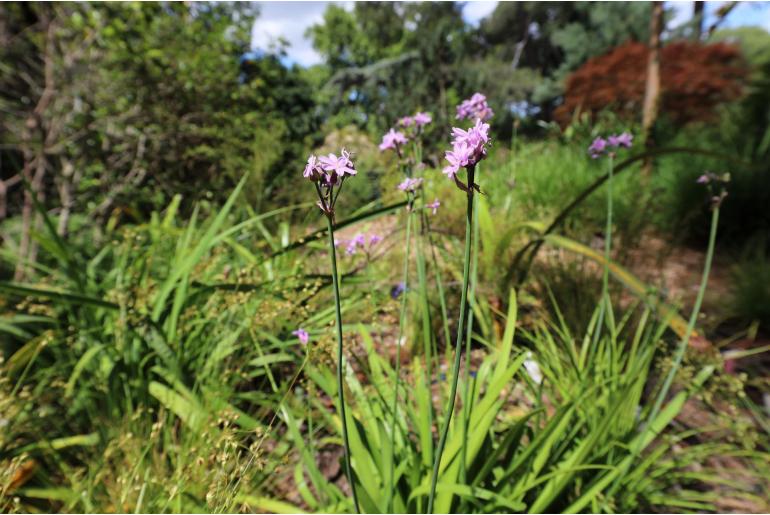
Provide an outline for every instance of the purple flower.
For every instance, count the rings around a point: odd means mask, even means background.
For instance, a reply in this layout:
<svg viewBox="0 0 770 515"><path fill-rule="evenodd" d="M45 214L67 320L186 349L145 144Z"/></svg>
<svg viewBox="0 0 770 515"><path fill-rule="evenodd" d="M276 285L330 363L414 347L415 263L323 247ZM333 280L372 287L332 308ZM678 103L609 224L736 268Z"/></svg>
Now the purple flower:
<svg viewBox="0 0 770 515"><path fill-rule="evenodd" d="M459 142L454 143L453 150L445 152L445 159L450 163L442 171L449 179L454 179L459 169L468 165L470 156L471 150L465 143Z"/></svg>
<svg viewBox="0 0 770 515"><path fill-rule="evenodd" d="M454 144L455 148L459 144L469 147L469 164L474 164L482 159L486 154L486 145L489 140L488 132L489 130L489 125L477 119L475 125L466 131L458 128L453 128L452 132L454 139Z"/></svg>
<svg viewBox="0 0 770 515"><path fill-rule="evenodd" d="M696 183L701 184L707 184L711 181L711 177L707 174L703 174L696 179Z"/></svg>
<svg viewBox="0 0 770 515"><path fill-rule="evenodd" d="M489 141L489 125L477 119L475 125L467 130L456 128L452 128L453 144L453 150L445 152L445 158L450 164L443 169L443 173L447 175L450 179L454 178L460 168L474 165L486 156L487 151L486 146Z"/></svg>
<svg viewBox="0 0 770 515"><path fill-rule="evenodd" d="M376 234L372 234L369 238L369 246L371 247L377 244L383 240L384 239L380 236Z"/></svg>
<svg viewBox="0 0 770 515"><path fill-rule="evenodd" d="M437 210L440 206L440 203L438 199L435 199L434 202L426 205L426 208L431 209L432 209L432 213L434 216L437 212Z"/></svg>
<svg viewBox="0 0 770 515"><path fill-rule="evenodd" d="M457 119L463 119L470 118L484 121L490 119L494 114L494 113L487 103L486 97L482 94L477 92L472 95L470 99L464 100L457 108Z"/></svg>
<svg viewBox="0 0 770 515"><path fill-rule="evenodd" d="M406 289L405 283L401 282L392 287L390 293L390 294L393 299L397 299Z"/></svg>
<svg viewBox="0 0 770 515"><path fill-rule="evenodd" d="M408 116L406 116L399 119L398 124L403 127L408 127L414 124L415 122L415 118Z"/></svg>
<svg viewBox="0 0 770 515"><path fill-rule="evenodd" d="M405 192L414 192L422 184L423 180L422 178L406 178L403 182L398 185L398 189Z"/></svg>
<svg viewBox="0 0 770 515"><path fill-rule="evenodd" d="M620 147L631 148L632 144L633 135L627 132L624 132L618 135L612 135L608 137L608 144L613 147L617 148Z"/></svg>
<svg viewBox="0 0 770 515"><path fill-rule="evenodd" d="M314 155L310 155L302 176L314 182L322 178L324 174L322 169L318 162L318 158Z"/></svg>
<svg viewBox="0 0 770 515"><path fill-rule="evenodd" d="M379 145L379 149L382 151L389 149L397 149L398 145L403 145L407 143L407 138L402 132L398 132L391 128L383 137L381 144Z"/></svg>
<svg viewBox="0 0 770 515"><path fill-rule="evenodd" d="M412 119L414 123L417 127L421 127L431 123L432 121L432 117L429 113L421 112L417 112Z"/></svg>
<svg viewBox="0 0 770 515"><path fill-rule="evenodd" d="M593 159L600 157L605 151L608 145L607 141L601 137L597 137L588 148L588 152Z"/></svg>
<svg viewBox="0 0 770 515"><path fill-rule="evenodd" d="M343 148L341 151L341 156L339 157L331 153L326 156L321 156L319 159L322 169L327 172L327 184L335 184L337 177L342 177L346 174L352 176L357 173L351 160L350 159L350 153Z"/></svg>
<svg viewBox="0 0 770 515"><path fill-rule="evenodd" d="M352 255L356 253L358 247L364 247L366 242L364 234L359 233L354 236L354 238L349 241L346 250L346 255Z"/></svg>
<svg viewBox="0 0 770 515"><path fill-rule="evenodd" d="M308 332L301 328L299 328L291 333L296 336L297 336L301 344L306 345L309 341L309 336Z"/></svg>

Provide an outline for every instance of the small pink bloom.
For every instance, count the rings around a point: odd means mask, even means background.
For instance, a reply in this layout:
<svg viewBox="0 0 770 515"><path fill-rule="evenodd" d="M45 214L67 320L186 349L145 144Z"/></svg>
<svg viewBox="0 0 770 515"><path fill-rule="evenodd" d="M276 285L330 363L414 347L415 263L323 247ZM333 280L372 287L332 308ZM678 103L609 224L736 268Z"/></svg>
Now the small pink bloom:
<svg viewBox="0 0 770 515"><path fill-rule="evenodd" d="M431 203L426 205L426 208L431 209L432 209L432 213L434 216L437 212L437 210L440 206L441 205L438 199L436 199Z"/></svg>
<svg viewBox="0 0 770 515"><path fill-rule="evenodd" d="M405 192L414 192L422 184L423 180L422 178L406 178L403 182L398 185L398 189Z"/></svg>
<svg viewBox="0 0 770 515"><path fill-rule="evenodd" d="M608 143L604 138L597 137L591 144L588 148L588 152L593 159L596 159L602 155L607 149Z"/></svg>
<svg viewBox="0 0 770 515"><path fill-rule="evenodd" d="M379 149L382 151L390 149L396 149L397 146L406 144L408 140L405 135L401 132L396 131L391 128L383 137L381 144L379 145Z"/></svg>
<svg viewBox="0 0 770 515"><path fill-rule="evenodd" d="M307 345L309 341L309 334L304 329L300 328L299 328L291 333L297 337L302 345Z"/></svg>
<svg viewBox="0 0 770 515"><path fill-rule="evenodd" d="M417 127L421 127L431 123L432 121L432 117L429 113L419 112L414 115L412 119L414 123Z"/></svg>
<svg viewBox="0 0 770 515"><path fill-rule="evenodd" d="M324 174L316 156L314 155L310 155L302 176L312 181L316 181L320 179Z"/></svg>
<svg viewBox="0 0 770 515"><path fill-rule="evenodd" d="M457 108L457 119L462 119L471 118L484 121L490 119L494 114L494 113L487 103L486 97L482 94L477 92L472 95L470 99L464 100Z"/></svg>
<svg viewBox="0 0 770 515"><path fill-rule="evenodd" d="M615 135L609 136L608 141L609 145L615 147L620 147L631 148L632 145L633 135L627 132L624 132L619 135Z"/></svg>
<svg viewBox="0 0 770 515"><path fill-rule="evenodd" d="M329 178L328 182L332 184L336 183L336 177L342 177L346 175L354 176L357 173L351 160L350 159L350 154L343 147L340 158L331 153L326 156L322 156L319 158L320 164L324 171L328 172Z"/></svg>

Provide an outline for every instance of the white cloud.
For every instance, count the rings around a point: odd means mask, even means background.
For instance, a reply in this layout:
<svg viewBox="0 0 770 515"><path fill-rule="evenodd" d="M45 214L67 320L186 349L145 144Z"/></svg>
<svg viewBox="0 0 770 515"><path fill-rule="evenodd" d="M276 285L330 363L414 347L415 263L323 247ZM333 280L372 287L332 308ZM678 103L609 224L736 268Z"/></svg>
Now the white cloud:
<svg viewBox="0 0 770 515"><path fill-rule="evenodd" d="M321 63L321 57L312 47L310 40L305 38L304 34L308 27L322 21L323 13L330 2L320 2L299 1L295 2L258 2L261 12L252 29L252 47L266 51L281 36L291 44L287 50L289 61L305 66ZM347 9L351 8L351 2L336 2Z"/></svg>

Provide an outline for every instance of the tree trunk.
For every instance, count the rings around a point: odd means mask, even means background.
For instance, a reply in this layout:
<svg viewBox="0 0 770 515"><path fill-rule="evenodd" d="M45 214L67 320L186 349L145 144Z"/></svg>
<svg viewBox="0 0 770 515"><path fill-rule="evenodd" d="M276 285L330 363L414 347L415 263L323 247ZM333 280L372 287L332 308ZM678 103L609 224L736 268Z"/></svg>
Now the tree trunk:
<svg viewBox="0 0 770 515"><path fill-rule="evenodd" d="M704 9L705 3L701 0L694 2L693 15L693 40L697 41L701 40L703 34L704 16Z"/></svg>
<svg viewBox="0 0 770 515"><path fill-rule="evenodd" d="M663 2L656 0L653 4L650 27L649 54L647 68L646 86L643 107L642 134L645 147L648 150L654 147L653 129L659 113L661 90L660 63L660 37L663 25ZM649 177L652 167L652 162L648 157L643 164L643 174Z"/></svg>

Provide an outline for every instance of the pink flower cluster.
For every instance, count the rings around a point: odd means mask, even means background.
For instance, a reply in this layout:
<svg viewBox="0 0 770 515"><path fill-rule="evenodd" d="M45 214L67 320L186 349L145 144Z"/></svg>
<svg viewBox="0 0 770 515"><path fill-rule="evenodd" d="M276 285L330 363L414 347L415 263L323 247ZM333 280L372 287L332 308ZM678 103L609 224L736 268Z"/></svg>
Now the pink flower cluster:
<svg viewBox="0 0 770 515"><path fill-rule="evenodd" d="M631 148L632 145L633 135L627 132L624 132L618 135L612 135L605 139L597 136L588 148L589 155L594 159L598 158L606 152L612 149L623 147L626 148Z"/></svg>
<svg viewBox="0 0 770 515"><path fill-rule="evenodd" d="M493 117L494 113L488 104L485 95L477 92L472 95L471 98L464 100L457 108L457 114L456 118L460 120L468 118L477 120L486 121Z"/></svg>
<svg viewBox="0 0 770 515"><path fill-rule="evenodd" d="M326 156L318 157L314 155L310 155L303 173L304 177L314 182L318 181L325 186L331 186L335 184L346 175L351 176L356 175L355 167L350 158L350 153L343 148L339 157L331 153Z"/></svg>
<svg viewBox="0 0 770 515"><path fill-rule="evenodd" d="M432 122L432 116L428 113L423 112L419 112L412 116L408 116L404 117L399 120L399 125L405 127L409 127L414 126L418 128L422 127Z"/></svg>
<svg viewBox="0 0 770 515"><path fill-rule="evenodd" d="M378 146L381 151L392 149L398 151L398 147L407 143L407 138L402 132L393 130L392 127L383 137L381 144Z"/></svg>
<svg viewBox="0 0 770 515"><path fill-rule="evenodd" d="M358 232L352 239L347 242L345 253L347 255L352 255L356 254L359 248L367 252L383 240L382 236L375 234L368 235L368 245L367 242L367 235ZM339 245L339 241L335 240L335 246Z"/></svg>
<svg viewBox="0 0 770 515"><path fill-rule="evenodd" d="M305 330L303 328L299 328L291 333L297 337L301 344L306 345L309 341L309 333Z"/></svg>
<svg viewBox="0 0 770 515"><path fill-rule="evenodd" d="M413 192L417 190L421 185L424 179L420 178L406 178L403 182L398 185L398 189L405 192Z"/></svg>
<svg viewBox="0 0 770 515"><path fill-rule="evenodd" d="M432 209L432 214L434 215L436 214L438 209L441 205L438 199L435 199L433 203L427 204L426 204L425 208Z"/></svg>
<svg viewBox="0 0 770 515"><path fill-rule="evenodd" d="M453 150L445 152L445 158L450 164L443 169L443 173L447 175L450 179L454 179L460 168L473 166L486 156L487 148L489 141L489 124L484 123L479 119L477 119L475 125L466 131L459 128L453 128L452 132L453 142Z"/></svg>

